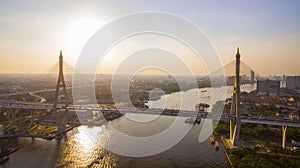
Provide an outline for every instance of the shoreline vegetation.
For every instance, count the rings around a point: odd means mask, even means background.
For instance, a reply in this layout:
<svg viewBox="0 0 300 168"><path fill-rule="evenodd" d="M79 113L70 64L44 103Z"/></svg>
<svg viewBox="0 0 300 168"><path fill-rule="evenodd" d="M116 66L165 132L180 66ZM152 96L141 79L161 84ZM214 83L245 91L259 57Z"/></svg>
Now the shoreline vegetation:
<svg viewBox="0 0 300 168"><path fill-rule="evenodd" d="M229 163L230 167L264 168L275 167L299 167L300 163L300 128L290 127L287 128L286 137L286 148L283 150L282 143L282 126L263 125L248 123L242 123L240 133L240 148L234 147L231 144L229 138L229 123L220 120L214 131L214 135L220 138L225 148L225 153ZM253 116L268 117L268 116L275 117L283 117L285 111L295 108L288 104L297 104L300 100L299 94L291 90L280 88L280 96L265 98L256 97L254 92L249 93L249 96L242 98L243 103L240 107L241 115L249 117ZM226 104L224 109L224 113L230 113L230 104ZM289 97L293 97L294 102L288 102ZM280 105L280 108L276 107Z"/></svg>
<svg viewBox="0 0 300 168"><path fill-rule="evenodd" d="M230 144L228 132L229 132L229 124L221 121L214 131L214 135L218 137L222 142L224 146L225 150L225 154L228 161L230 167L237 167L258 168L281 167L298 167L300 164L300 150L291 150L294 148L288 147L283 150L280 141L280 137L268 137L273 138L273 142L268 142L268 138L264 138L266 132L255 133L255 130L260 130L260 128L265 126L258 125L254 127L252 132L248 130L244 127L248 124L242 124L241 135L241 148L234 147ZM300 129L295 128L287 131L287 136L288 138L293 136L294 132L300 133ZM246 133L247 131L247 136L242 136Z"/></svg>
<svg viewBox="0 0 300 168"><path fill-rule="evenodd" d="M81 123L77 123L69 126L63 131L49 134L49 130L47 134L46 130L42 130L39 128L43 126L34 125L35 128L30 131L35 131L35 133L33 134L29 134L25 136L22 134L16 134L18 133L10 134L2 134L0 137L0 148L1 146L0 153L0 165L5 162L9 160L9 155L10 155L15 152L19 149L18 142L18 138L21 137L31 137L34 142L34 138L40 138L48 140L51 140L57 137L57 138L61 138L63 134L64 134L78 126L83 125L85 125ZM121 113L111 113L105 116L105 117L107 121L111 121L120 117L123 116ZM56 128L52 130L55 132L58 129ZM11 150L11 146L15 147Z"/></svg>

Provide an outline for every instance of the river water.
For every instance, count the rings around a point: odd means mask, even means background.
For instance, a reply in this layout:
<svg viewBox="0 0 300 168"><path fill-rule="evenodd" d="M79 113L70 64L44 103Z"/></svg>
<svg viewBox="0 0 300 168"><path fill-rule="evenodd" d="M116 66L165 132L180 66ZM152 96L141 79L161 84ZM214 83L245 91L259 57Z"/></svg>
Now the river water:
<svg viewBox="0 0 300 168"><path fill-rule="evenodd" d="M92 131L97 131L101 130L99 135L110 134L110 130L106 128L106 124L101 127L88 128L87 126L80 126L67 133L65 137L60 140L56 140L54 139L50 141L41 139L35 139L33 142L31 138L19 138L18 142L20 147L18 151L12 154L9 161L0 166L5 167L86 167L123 167L127 168L136 167L136 168L143 167L204 167L227 167L228 164L224 152L224 148L222 144L220 145L220 149L216 150L213 145L210 144L209 139L199 144L198 139L199 133L201 129L201 125L194 125L186 136L176 145L172 148L162 153L152 156L143 157L139 158L135 157L128 157L115 154L103 149L99 144L109 143L109 137L108 139L95 142L90 139L86 133L87 130ZM110 123L111 125L125 133L139 135L156 133L161 131L169 124L173 122L176 117L168 116L161 116L157 121L154 127L139 127L139 129L134 129L130 127L130 121L125 117L118 118ZM124 146L127 142L122 142Z"/></svg>
<svg viewBox="0 0 300 168"><path fill-rule="evenodd" d="M158 100L153 101L149 101L147 104L149 107L154 108L172 109L194 111L195 109L195 105L199 103L199 102L209 104L210 106L207 110L209 113L212 109L214 104L218 101L223 101L228 98L231 98L233 93L233 86L223 86L225 87L213 88L208 87L197 89L199 88L193 89L191 89L186 91L176 92L169 94L164 95ZM248 92L248 93L255 90L257 85L253 84L244 84L240 87L241 92ZM184 103L182 103L182 99L186 99L189 100ZM196 95L199 99L191 99Z"/></svg>

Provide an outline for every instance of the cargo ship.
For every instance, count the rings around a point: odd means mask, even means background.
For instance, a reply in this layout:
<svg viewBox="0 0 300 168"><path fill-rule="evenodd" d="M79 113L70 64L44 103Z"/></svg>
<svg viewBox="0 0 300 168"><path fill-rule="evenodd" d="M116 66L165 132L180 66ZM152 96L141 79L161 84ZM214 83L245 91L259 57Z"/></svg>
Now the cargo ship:
<svg viewBox="0 0 300 168"><path fill-rule="evenodd" d="M215 149L218 150L220 145L219 146L219 141L215 141Z"/></svg>
<svg viewBox="0 0 300 168"><path fill-rule="evenodd" d="M210 143L213 144L215 143L215 140L213 135L211 135L210 138Z"/></svg>

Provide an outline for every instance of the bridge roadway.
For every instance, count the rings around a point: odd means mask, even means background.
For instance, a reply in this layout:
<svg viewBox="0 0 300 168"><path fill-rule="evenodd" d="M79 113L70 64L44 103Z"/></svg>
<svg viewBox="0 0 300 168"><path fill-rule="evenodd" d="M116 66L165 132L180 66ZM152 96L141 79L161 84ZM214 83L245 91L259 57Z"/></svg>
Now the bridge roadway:
<svg viewBox="0 0 300 168"><path fill-rule="evenodd" d="M56 91L56 88L48 88L50 89L45 89L34 91L23 91L12 93L8 93L0 94L0 98L12 96L21 95L30 94L34 94L48 92L52 92ZM75 87L74 88L79 88L94 87L100 85L94 84L96 85L91 85L77 86ZM73 87L69 86L70 87L65 88L68 90L73 88Z"/></svg>
<svg viewBox="0 0 300 168"><path fill-rule="evenodd" d="M173 116L186 117L194 117L194 118L198 117L204 119L219 120L226 121L235 120L235 116L224 114L221 116L218 114L211 112L199 112L198 114L194 111L182 111L178 115L178 110L166 109L165 110L159 109L149 109L145 111L141 110L133 109L124 109L120 109L122 113L135 114L140 114L163 115ZM271 117L261 117L253 116L249 117L243 116L241 118L241 122L248 123L261 124L281 126L296 127L300 127L300 120L282 119ZM31 102L13 101L2 101L0 104L0 109L16 109L39 110L45 110L49 112L53 109L53 105L48 103L35 103ZM83 113L96 111L100 111L104 113L109 112L116 112L116 109L111 109L103 107L100 105L95 104L93 105L89 105L79 106L69 105L67 109L70 112L83 112ZM63 108L62 106L58 106L58 110Z"/></svg>
<svg viewBox="0 0 300 168"><path fill-rule="evenodd" d="M5 97L20 95L23 95L31 93L33 94L47 92L55 91L57 89L43 89L45 90L33 91L23 91L14 93L10 93L0 94L0 98ZM68 89L72 88L70 87L68 88L66 89Z"/></svg>
<svg viewBox="0 0 300 168"><path fill-rule="evenodd" d="M271 118L248 117L247 117L242 117L240 122L247 123L261 124L270 125L282 126L295 127L300 127L300 121L298 120L283 119ZM223 115L219 118L217 114L215 114L208 112L199 112L199 113L198 117L202 119L219 120L225 121L228 122L231 120L235 120L235 116L225 115ZM173 113L164 113L148 111L121 111L125 113L143 114L162 115L166 115L177 116L177 114ZM183 117L197 117L197 113L194 112L196 111L182 111L182 113L178 116Z"/></svg>

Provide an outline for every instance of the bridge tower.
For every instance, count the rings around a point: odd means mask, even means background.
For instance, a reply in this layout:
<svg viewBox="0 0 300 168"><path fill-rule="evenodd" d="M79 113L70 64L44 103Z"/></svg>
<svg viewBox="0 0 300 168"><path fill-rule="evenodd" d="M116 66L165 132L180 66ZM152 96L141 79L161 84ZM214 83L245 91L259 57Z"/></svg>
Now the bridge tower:
<svg viewBox="0 0 300 168"><path fill-rule="evenodd" d="M286 149L286 136L287 126L282 126L282 148L285 149Z"/></svg>
<svg viewBox="0 0 300 168"><path fill-rule="evenodd" d="M69 104L69 97L67 93L66 86L64 78L63 69L63 59L62 50L60 51L59 60L59 69L58 78L57 82L56 89L53 106L53 110L56 114L56 123L58 127L58 131L60 132L64 130L65 130L66 122L68 114L68 112L67 108ZM61 104L61 106L59 110L57 110L59 101ZM60 91L62 87L62 93L60 96Z"/></svg>
<svg viewBox="0 0 300 168"><path fill-rule="evenodd" d="M230 121L230 139L231 143L235 146L239 146L240 129L241 125L241 115L239 111L240 99L240 57L239 48L237 48L236 59L236 73L234 83L234 88L233 92L231 109L230 114L233 116L235 116L235 121Z"/></svg>

